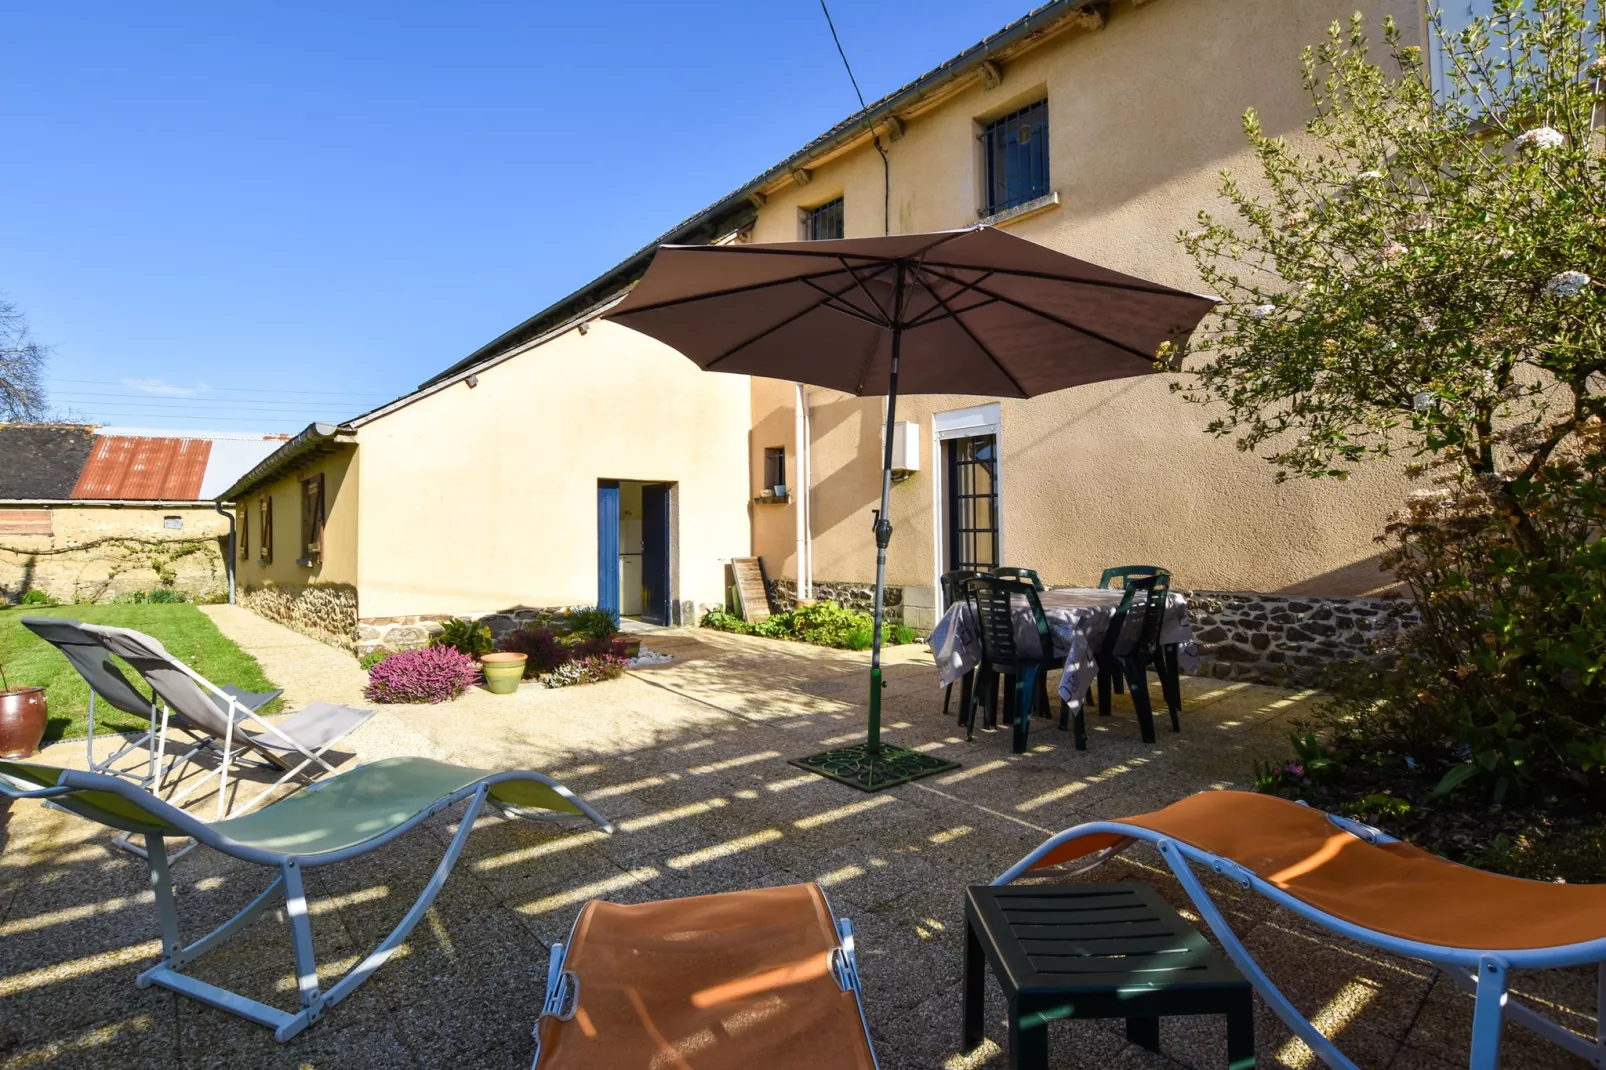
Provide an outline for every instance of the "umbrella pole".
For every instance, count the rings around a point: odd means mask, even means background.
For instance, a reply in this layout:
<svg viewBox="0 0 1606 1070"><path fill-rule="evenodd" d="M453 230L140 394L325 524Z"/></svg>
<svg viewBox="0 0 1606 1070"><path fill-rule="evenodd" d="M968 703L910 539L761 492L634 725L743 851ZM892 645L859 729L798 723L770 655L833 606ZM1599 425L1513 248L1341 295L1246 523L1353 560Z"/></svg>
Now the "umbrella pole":
<svg viewBox="0 0 1606 1070"><path fill-rule="evenodd" d="M892 334L890 375L886 417L880 508L876 511L873 529L877 549L867 742L793 760L791 764L871 793L931 775L960 768L957 763L909 749L883 745L880 738L883 682L880 661L883 629L886 559L893 527L888 519L893 443L902 327L894 327ZM904 277L899 268L899 291Z"/></svg>
<svg viewBox="0 0 1606 1070"><path fill-rule="evenodd" d="M893 442L902 327L895 327L892 334L889 389L884 432L884 448L880 508L876 511L873 529L877 550L875 587L874 592L867 751L873 755L881 752L880 736L882 695L881 649L883 632L886 558L893 529L888 515L891 483Z"/></svg>

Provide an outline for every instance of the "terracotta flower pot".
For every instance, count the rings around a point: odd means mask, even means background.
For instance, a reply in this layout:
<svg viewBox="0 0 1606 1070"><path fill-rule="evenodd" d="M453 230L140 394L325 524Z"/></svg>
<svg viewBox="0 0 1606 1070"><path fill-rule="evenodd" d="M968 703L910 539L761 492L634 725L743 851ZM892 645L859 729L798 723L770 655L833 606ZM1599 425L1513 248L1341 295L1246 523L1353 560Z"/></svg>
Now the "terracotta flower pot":
<svg viewBox="0 0 1606 1070"><path fill-rule="evenodd" d="M47 725L46 695L43 687L21 687L0 693L0 758L15 759L27 758L36 752Z"/></svg>
<svg viewBox="0 0 1606 1070"><path fill-rule="evenodd" d="M523 653L509 652L499 652L484 655L481 659L481 667L486 679L486 689L495 694L509 694L517 692L527 661L527 655Z"/></svg>

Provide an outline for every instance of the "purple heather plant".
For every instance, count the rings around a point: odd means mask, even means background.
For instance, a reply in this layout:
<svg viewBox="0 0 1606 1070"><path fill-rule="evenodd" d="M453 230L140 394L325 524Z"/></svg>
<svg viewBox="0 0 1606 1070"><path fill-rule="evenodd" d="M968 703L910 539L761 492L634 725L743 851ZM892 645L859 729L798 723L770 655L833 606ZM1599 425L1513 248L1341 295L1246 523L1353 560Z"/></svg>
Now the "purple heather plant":
<svg viewBox="0 0 1606 1070"><path fill-rule="evenodd" d="M364 693L369 700L384 703L438 703L455 699L478 679L478 667L473 658L449 646L435 646L394 653L370 669L369 681Z"/></svg>

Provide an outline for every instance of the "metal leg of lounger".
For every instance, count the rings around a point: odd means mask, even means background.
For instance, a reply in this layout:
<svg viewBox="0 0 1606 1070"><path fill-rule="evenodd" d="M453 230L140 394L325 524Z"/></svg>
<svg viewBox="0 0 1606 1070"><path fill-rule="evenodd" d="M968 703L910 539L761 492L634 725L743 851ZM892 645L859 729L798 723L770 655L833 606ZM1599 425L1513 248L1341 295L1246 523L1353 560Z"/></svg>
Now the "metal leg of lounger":
<svg viewBox="0 0 1606 1070"><path fill-rule="evenodd" d="M325 994L318 996L316 972L311 961L310 927L304 914L299 921L292 916L293 931L298 924L305 936L312 989L311 1003L307 1003L306 979L298 946L298 972L302 972L304 1009L276 1030L275 1037L282 1042L290 1039L348 995L388 960L422 918L443 886L455 865L487 797L488 788L482 785L470 799L459 828L430 881L407 914L383 942L359 964L353 968Z"/></svg>
<svg viewBox="0 0 1606 1070"><path fill-rule="evenodd" d="M1156 846L1229 957L1283 1022L1324 1062L1335 1070L1358 1070L1357 1065L1346 1057L1302 1015L1271 981L1243 946L1175 843L1168 839L1160 839Z"/></svg>
<svg viewBox="0 0 1606 1070"><path fill-rule="evenodd" d="M1593 1066L1606 1068L1606 1044L1599 1039L1592 1041L1580 1035L1513 998L1508 993L1504 1003L1504 1017L1513 1023L1524 1027L1577 1056ZM1467 968L1443 963L1435 963L1444 974L1466 992L1477 994L1478 988L1475 972ZM1602 980L1606 982L1606 963L1601 966ZM1597 1024L1597 1036L1601 1030Z"/></svg>
<svg viewBox="0 0 1606 1070"><path fill-rule="evenodd" d="M1480 959L1477 969L1474 1017L1469 1070L1499 1070L1499 1047L1507 999L1508 968L1505 959L1494 955L1486 955Z"/></svg>

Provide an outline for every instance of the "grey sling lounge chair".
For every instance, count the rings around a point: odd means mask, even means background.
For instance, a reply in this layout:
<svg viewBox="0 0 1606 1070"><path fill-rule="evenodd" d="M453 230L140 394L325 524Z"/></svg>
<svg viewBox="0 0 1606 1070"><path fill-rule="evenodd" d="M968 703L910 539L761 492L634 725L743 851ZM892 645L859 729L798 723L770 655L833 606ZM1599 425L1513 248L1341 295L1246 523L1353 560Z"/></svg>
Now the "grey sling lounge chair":
<svg viewBox="0 0 1606 1070"><path fill-rule="evenodd" d="M219 777L217 817L235 816L251 808L293 777L310 784L321 772L336 772L323 756L327 750L373 716L373 712L317 701L273 725L263 719L248 704L224 688L215 685L169 654L156 638L128 629L84 623L81 629L130 665L150 686L171 713L181 718L189 729L208 735L219 746L217 767L168 800L176 804L214 776ZM226 809L226 796L230 766L249 753L283 774L246 802Z"/></svg>
<svg viewBox="0 0 1606 1070"><path fill-rule="evenodd" d="M156 696L145 697L112 660L107 649L75 619L50 617L24 617L19 623L59 650L89 686L87 754L89 771L127 777L146 789L162 780L211 741L204 733L192 732L181 718L177 726L192 738L187 751L159 771L159 763L166 755L168 721L160 715ZM133 740L126 740L109 756L97 761L94 749L97 698L130 715L148 718L149 728ZM279 690L266 693L249 692L224 684L221 690L252 713L283 693ZM129 753L143 747L149 752L143 773L135 766L118 770L116 763Z"/></svg>
<svg viewBox="0 0 1606 1070"><path fill-rule="evenodd" d="M0 796L41 799L103 825L144 836L161 931L162 960L138 976L139 987L155 984L274 1029L276 1040L286 1041L312 1024L387 961L424 915L451 872L484 805L488 802L515 816L545 816L590 821L611 834L613 826L569 789L543 774L524 771L497 772L456 766L423 758L394 758L354 768L251 813L208 824L119 778L28 763L0 761ZM450 806L468 800L458 829L419 898L384 941L326 991L320 990L301 870L363 857ZM206 936L187 945L182 942L164 838L187 836L230 857L279 871L267 888L238 914ZM182 968L241 932L282 897L291 932L300 1007L292 1014L184 974Z"/></svg>

